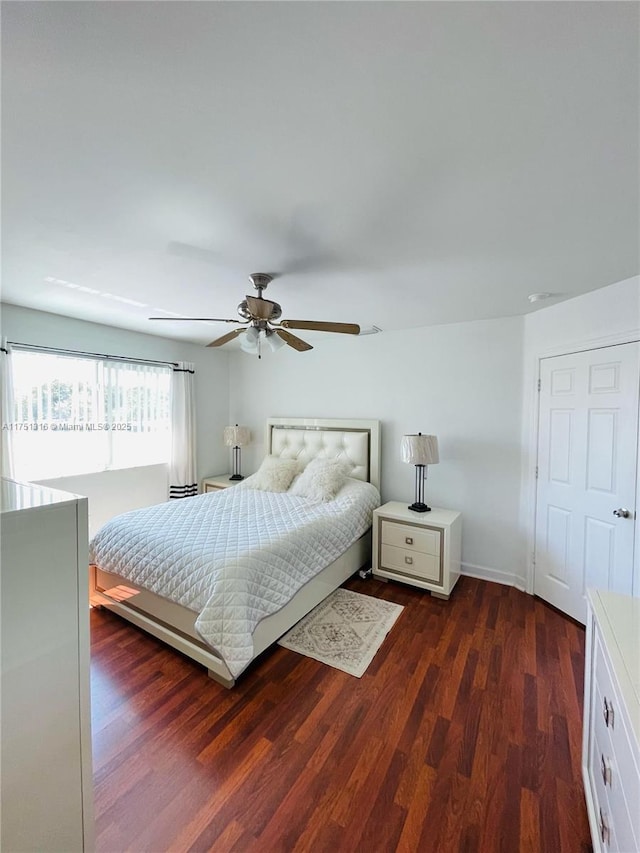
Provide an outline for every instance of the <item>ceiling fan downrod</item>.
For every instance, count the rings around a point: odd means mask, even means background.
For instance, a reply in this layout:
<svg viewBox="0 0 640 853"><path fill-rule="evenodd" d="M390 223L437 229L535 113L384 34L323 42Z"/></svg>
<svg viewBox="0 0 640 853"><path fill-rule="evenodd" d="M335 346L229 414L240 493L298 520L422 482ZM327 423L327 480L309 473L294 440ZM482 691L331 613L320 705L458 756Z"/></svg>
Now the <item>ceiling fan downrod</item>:
<svg viewBox="0 0 640 853"><path fill-rule="evenodd" d="M263 273L255 273L248 276L253 285L258 291L258 298L262 298L262 292L273 279L273 276Z"/></svg>

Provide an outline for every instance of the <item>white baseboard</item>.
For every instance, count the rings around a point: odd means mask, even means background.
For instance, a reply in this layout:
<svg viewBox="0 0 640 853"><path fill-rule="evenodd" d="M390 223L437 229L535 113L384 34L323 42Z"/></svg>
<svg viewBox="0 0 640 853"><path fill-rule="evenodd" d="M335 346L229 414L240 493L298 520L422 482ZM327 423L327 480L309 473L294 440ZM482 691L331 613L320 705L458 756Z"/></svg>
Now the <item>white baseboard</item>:
<svg viewBox="0 0 640 853"><path fill-rule="evenodd" d="M504 572L496 569L467 563L461 563L461 574L467 576L515 587L521 591L526 593L526 586L524 578L513 573Z"/></svg>

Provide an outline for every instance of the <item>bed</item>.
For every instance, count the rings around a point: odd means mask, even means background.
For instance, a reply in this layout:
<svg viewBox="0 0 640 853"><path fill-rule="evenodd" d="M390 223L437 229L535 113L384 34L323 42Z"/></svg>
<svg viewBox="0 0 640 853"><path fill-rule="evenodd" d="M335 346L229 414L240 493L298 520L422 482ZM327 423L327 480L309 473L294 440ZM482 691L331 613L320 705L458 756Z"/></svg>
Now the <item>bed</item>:
<svg viewBox="0 0 640 853"><path fill-rule="evenodd" d="M337 458L348 464L349 479L335 499L323 505L287 495L253 490L244 484L228 489L130 512L109 521L92 540L91 598L206 667L211 678L229 688L252 661L356 571L369 564L371 551L370 526L372 508L379 503L380 467L380 426L379 421L273 418L266 425L265 452L281 459L298 459L302 466L317 458Z"/></svg>

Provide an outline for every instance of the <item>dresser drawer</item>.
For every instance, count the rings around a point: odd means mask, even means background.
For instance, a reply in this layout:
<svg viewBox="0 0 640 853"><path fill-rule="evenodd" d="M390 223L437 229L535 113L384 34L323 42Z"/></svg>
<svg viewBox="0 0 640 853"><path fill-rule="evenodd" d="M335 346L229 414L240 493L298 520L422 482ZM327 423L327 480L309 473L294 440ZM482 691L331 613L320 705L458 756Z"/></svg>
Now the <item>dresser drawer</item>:
<svg viewBox="0 0 640 853"><path fill-rule="evenodd" d="M640 849L640 707L637 688L638 667L638 628L640 624L640 599L606 590L587 590L589 617L587 623L583 753L583 767L586 797L594 850L598 853L638 853Z"/></svg>
<svg viewBox="0 0 640 853"><path fill-rule="evenodd" d="M381 568L399 572L405 575L409 575L442 584L441 560L439 556L432 555L384 544L381 547Z"/></svg>
<svg viewBox="0 0 640 853"><path fill-rule="evenodd" d="M389 545L409 551L413 551L439 557L441 550L441 539L442 531L415 527L411 525L382 520L381 527L381 541L383 545Z"/></svg>
<svg viewBox="0 0 640 853"><path fill-rule="evenodd" d="M618 800L624 799L627 804L640 804L640 770L636 762L637 754L625 720L625 713L619 702L618 695L605 654L600 642L600 638L596 637L595 647L594 722L595 739L601 752L593 758L598 761L598 766L594 768L594 772L598 772L604 756L608 780L606 787L613 815ZM640 843L640 808L636 805L633 809L629 808L629 813L635 833Z"/></svg>
<svg viewBox="0 0 640 853"><path fill-rule="evenodd" d="M600 691L599 685L596 685L595 698L596 709L595 724L595 738L601 750L597 757L597 769L600 768L603 756L607 767L608 782L607 787L610 799L622 796L630 803L640 803L640 780L631 745L618 707L618 718L614 722L614 729L608 728L604 718L604 695ZM616 714L616 704L609 695L607 699L608 707ZM640 809L636 809L636 832L640 834Z"/></svg>
<svg viewBox="0 0 640 853"><path fill-rule="evenodd" d="M618 851L624 853L640 850L637 843L632 821L637 812L637 805L632 811L629 804L638 802L629 798L630 792L624 790L618 759L611 749L610 739L605 729L601 728L596 730L592 743L589 767L589 774L596 807L599 827L602 831L602 823L605 827L604 838L600 836L603 851Z"/></svg>

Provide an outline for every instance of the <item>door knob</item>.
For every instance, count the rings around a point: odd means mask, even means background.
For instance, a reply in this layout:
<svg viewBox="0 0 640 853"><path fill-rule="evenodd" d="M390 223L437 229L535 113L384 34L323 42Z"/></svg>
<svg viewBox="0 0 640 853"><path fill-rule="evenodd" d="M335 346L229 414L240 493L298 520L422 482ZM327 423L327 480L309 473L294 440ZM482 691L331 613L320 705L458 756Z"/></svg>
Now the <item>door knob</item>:
<svg viewBox="0 0 640 853"><path fill-rule="evenodd" d="M630 511L624 508L618 508L613 511L613 515L619 518L628 518L630 515Z"/></svg>

